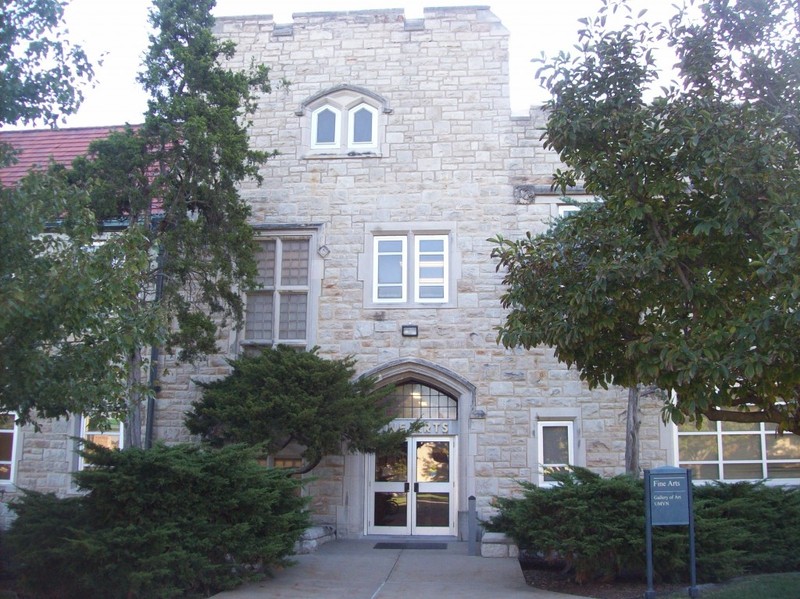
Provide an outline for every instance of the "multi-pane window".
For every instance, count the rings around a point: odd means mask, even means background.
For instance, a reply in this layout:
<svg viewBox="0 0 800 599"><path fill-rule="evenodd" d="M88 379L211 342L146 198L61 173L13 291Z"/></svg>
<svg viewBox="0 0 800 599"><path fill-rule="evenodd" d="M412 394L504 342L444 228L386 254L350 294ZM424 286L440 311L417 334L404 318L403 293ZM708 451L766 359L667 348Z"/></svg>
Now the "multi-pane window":
<svg viewBox="0 0 800 599"><path fill-rule="evenodd" d="M112 418L97 418L83 417L81 420L81 437L86 440L97 445L110 449L121 449L123 445L123 424L120 420ZM81 455L77 468L82 469L87 467Z"/></svg>
<svg viewBox="0 0 800 599"><path fill-rule="evenodd" d="M15 439L17 432L14 415L7 413L0 413L0 484L13 482L14 478L15 456Z"/></svg>
<svg viewBox="0 0 800 599"><path fill-rule="evenodd" d="M409 382L396 386L390 398L395 404L398 418L409 419L442 420L458 420L458 403L455 398L437 389L421 383Z"/></svg>
<svg viewBox="0 0 800 599"><path fill-rule="evenodd" d="M728 481L774 479L800 479L800 436L790 434L778 435L771 424L755 423L714 422L706 420L699 430L692 423L678 427L678 441L679 463L681 467L691 469L694 480L717 480Z"/></svg>
<svg viewBox="0 0 800 599"><path fill-rule="evenodd" d="M449 272L448 235L418 235L378 236L374 237L373 275L373 301L377 303L444 303L448 302ZM407 251L409 247L413 248L412 252Z"/></svg>
<svg viewBox="0 0 800 599"><path fill-rule="evenodd" d="M310 247L311 243L310 237L276 237L259 241L259 248L257 254L259 288L247 291L245 330L245 343L271 345L279 343L306 345L308 335Z"/></svg>
<svg viewBox="0 0 800 599"><path fill-rule="evenodd" d="M311 114L311 148L321 150L342 150L363 151L376 149L378 144L378 109L366 103L361 103L348 110L341 109L328 102L314 110Z"/></svg>
<svg viewBox="0 0 800 599"><path fill-rule="evenodd" d="M575 463L573 448L573 421L537 421L538 454L540 471L538 477L540 485L549 485L554 484L553 473L563 469Z"/></svg>

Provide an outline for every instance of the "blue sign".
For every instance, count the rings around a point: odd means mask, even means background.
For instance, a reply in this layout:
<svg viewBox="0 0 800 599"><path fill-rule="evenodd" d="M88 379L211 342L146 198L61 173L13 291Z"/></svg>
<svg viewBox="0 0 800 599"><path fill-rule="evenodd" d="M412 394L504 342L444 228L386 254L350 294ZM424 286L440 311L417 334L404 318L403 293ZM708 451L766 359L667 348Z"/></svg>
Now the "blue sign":
<svg viewBox="0 0 800 599"><path fill-rule="evenodd" d="M688 525L690 521L689 497L690 493L690 488L687 469L679 468L664 467L651 470L647 481L649 485L648 492L650 504L651 525Z"/></svg>

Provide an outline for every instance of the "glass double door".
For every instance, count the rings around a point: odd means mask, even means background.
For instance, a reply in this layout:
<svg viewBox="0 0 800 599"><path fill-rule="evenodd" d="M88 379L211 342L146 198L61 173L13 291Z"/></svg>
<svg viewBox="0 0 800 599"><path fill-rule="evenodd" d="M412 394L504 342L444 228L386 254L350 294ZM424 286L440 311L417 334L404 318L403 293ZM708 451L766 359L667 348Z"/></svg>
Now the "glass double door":
<svg viewBox="0 0 800 599"><path fill-rule="evenodd" d="M456 535L456 475L455 437L410 437L392 452L373 454L368 458L368 534L429 535Z"/></svg>

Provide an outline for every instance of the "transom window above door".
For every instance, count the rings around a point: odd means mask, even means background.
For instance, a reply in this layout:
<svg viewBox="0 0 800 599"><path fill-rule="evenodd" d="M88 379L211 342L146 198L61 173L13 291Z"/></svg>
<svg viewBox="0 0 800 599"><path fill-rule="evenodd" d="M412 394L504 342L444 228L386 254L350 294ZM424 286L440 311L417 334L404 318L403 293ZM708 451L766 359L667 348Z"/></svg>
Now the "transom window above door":
<svg viewBox="0 0 800 599"><path fill-rule="evenodd" d="M403 419L444 420L458 420L458 402L456 398L435 388L419 382L405 382L396 386L390 398L396 402L397 417Z"/></svg>

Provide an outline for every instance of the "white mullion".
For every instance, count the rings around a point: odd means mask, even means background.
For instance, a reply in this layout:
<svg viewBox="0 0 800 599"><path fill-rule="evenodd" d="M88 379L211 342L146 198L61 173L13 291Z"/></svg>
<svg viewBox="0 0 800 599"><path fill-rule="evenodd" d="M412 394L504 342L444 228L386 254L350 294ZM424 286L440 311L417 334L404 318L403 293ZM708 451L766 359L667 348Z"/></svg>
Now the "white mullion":
<svg viewBox="0 0 800 599"><path fill-rule="evenodd" d="M273 297L273 324L272 345L275 346L279 343L280 335L280 310L282 279L282 260L283 248L282 246L283 238L275 237L275 268L274 266L275 275Z"/></svg>

